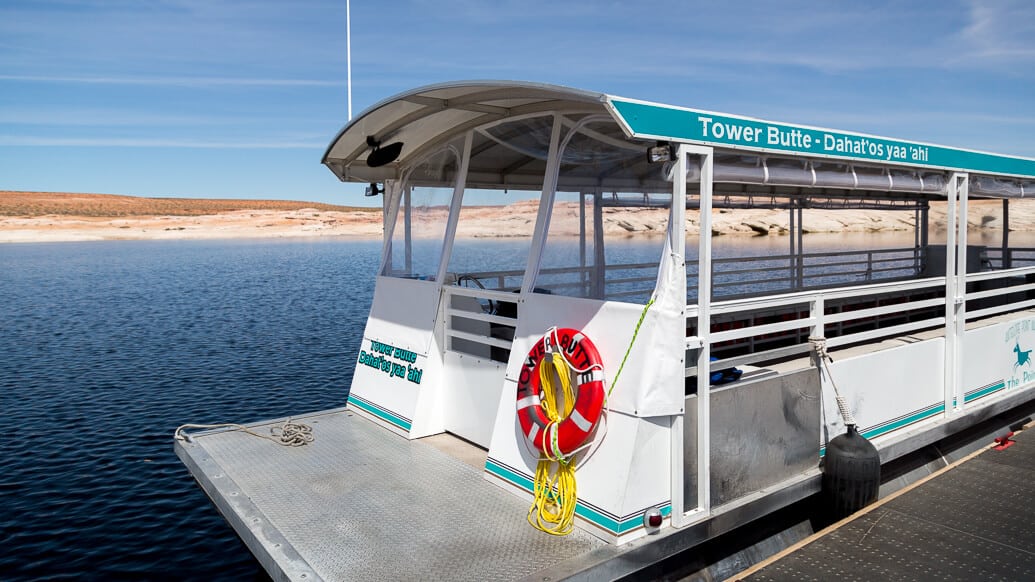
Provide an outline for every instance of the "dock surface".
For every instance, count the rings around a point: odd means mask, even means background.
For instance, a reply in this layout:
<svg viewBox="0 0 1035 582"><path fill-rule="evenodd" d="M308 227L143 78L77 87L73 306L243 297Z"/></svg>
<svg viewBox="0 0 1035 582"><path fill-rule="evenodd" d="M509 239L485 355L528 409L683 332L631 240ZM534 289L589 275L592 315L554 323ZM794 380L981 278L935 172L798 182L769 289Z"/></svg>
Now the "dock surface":
<svg viewBox="0 0 1035 582"><path fill-rule="evenodd" d="M175 450L232 527L275 580L500 580L521 579L607 545L581 530L560 539L536 530L525 521L530 503L484 480L482 471L427 444L398 437L342 408L292 419L312 426L314 442L301 447L285 447L239 430L217 430L191 434L190 442L177 441ZM248 425L253 431L266 434L277 421Z"/></svg>
<svg viewBox="0 0 1035 582"><path fill-rule="evenodd" d="M1035 580L1035 430L1030 429L1014 434L1015 444L1001 451L988 448L912 486L813 536L795 547L733 578L746 582L801 580L835 580L839 582L882 580Z"/></svg>

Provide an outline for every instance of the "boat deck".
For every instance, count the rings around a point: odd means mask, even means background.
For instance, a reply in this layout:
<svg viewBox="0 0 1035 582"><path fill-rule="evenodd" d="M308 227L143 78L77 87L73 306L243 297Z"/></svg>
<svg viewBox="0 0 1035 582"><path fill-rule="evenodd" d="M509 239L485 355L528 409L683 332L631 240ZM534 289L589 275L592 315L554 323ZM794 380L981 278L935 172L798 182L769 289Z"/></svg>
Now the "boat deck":
<svg viewBox="0 0 1035 582"><path fill-rule="evenodd" d="M1035 580L1035 504L1030 503L1035 493L1035 429L1015 434L1016 444L1000 452L988 447L932 476L823 531L767 561L734 577L745 582L761 582L771 580L837 580L845 582L856 580Z"/></svg>
<svg viewBox="0 0 1035 582"><path fill-rule="evenodd" d="M213 430L191 434L189 442L176 441L176 452L226 519L274 579L307 580L473 580L541 578L543 569L556 569L572 558L607 558L614 548L581 530L561 539L535 530L526 521L529 503L485 480L481 467L440 450L442 445L400 438L343 408L292 418L313 428L314 442L302 447L285 447L238 430ZM252 429L265 435L279 420L248 425Z"/></svg>

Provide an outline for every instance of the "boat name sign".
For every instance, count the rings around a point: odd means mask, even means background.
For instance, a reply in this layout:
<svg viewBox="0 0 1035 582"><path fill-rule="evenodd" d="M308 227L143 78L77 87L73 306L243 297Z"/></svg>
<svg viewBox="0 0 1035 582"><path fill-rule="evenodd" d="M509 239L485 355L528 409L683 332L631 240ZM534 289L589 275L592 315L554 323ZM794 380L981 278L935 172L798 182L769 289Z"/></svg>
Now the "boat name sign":
<svg viewBox="0 0 1035 582"><path fill-rule="evenodd" d="M769 152L778 151L817 156L991 173L1035 178L1035 160L891 139L804 126L798 126L697 110L612 98L608 100L613 110L635 136L666 140L678 140Z"/></svg>

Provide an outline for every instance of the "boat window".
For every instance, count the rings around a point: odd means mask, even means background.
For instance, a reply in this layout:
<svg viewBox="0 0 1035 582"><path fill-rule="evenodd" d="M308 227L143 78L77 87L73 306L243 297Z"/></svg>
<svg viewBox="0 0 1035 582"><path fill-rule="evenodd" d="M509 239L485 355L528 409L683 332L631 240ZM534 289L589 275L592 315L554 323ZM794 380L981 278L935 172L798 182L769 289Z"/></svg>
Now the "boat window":
<svg viewBox="0 0 1035 582"><path fill-rule="evenodd" d="M398 210L394 225L388 259L383 274L387 276L431 280L437 275L440 263L450 204L453 194L459 162L459 149L455 145L441 149L410 170L404 183Z"/></svg>
<svg viewBox="0 0 1035 582"><path fill-rule="evenodd" d="M944 222L944 210L939 218L934 204L928 219L927 201L887 197L875 192L856 194L850 191L808 194L779 194L740 188L730 190L716 183L711 221L712 254L711 269L712 298L718 300L783 294L811 289L859 285L874 282L912 279L943 274L925 269L924 251L928 229L923 221L930 220L933 243L937 241L936 225ZM695 303L698 297L699 199L696 191L689 197L687 245L688 303Z"/></svg>
<svg viewBox="0 0 1035 582"><path fill-rule="evenodd" d="M538 211L541 190L508 190L506 194L496 191L468 189L464 194L456 232L447 269L456 285L503 291L515 291L521 288Z"/></svg>
<svg viewBox="0 0 1035 582"><path fill-rule="evenodd" d="M671 193L614 192L585 194L558 192L551 216L550 227L535 288L563 295L645 304L653 293L667 230Z"/></svg>
<svg viewBox="0 0 1035 582"><path fill-rule="evenodd" d="M602 298L602 281L598 281L597 274L601 272L597 267L600 261L595 252L594 209L596 197L592 194L582 194L575 192L556 192L549 230L535 286L538 291L568 296Z"/></svg>
<svg viewBox="0 0 1035 582"><path fill-rule="evenodd" d="M1035 214L1035 200L1014 198L969 199L967 220L968 224L968 272L974 272L1035 266L1035 234L1029 229ZM946 220L945 212L946 202L931 203L931 235L932 247L939 245L943 249L946 238L945 228ZM1003 287L1013 283L1008 279L994 279L972 284L974 291ZM936 257L927 261L933 269ZM932 252L939 252L935 247Z"/></svg>
<svg viewBox="0 0 1035 582"><path fill-rule="evenodd" d="M599 116L565 117L558 185L539 271L535 286L538 291L581 297L645 304L653 294L668 225L672 186L663 176L663 164L647 164L646 152L649 142L628 139L612 119Z"/></svg>

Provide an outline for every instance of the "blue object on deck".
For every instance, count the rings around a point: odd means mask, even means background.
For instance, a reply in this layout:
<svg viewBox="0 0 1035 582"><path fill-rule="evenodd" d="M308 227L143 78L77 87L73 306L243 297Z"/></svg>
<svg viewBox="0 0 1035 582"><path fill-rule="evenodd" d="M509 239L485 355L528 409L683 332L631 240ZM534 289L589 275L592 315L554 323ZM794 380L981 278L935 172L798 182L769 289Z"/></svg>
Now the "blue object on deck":
<svg viewBox="0 0 1035 582"><path fill-rule="evenodd" d="M720 385L733 382L739 380L743 373L743 371L735 367L725 369L711 372L710 377L710 383L714 385ZM709 361L717 361L718 357L712 356Z"/></svg>

